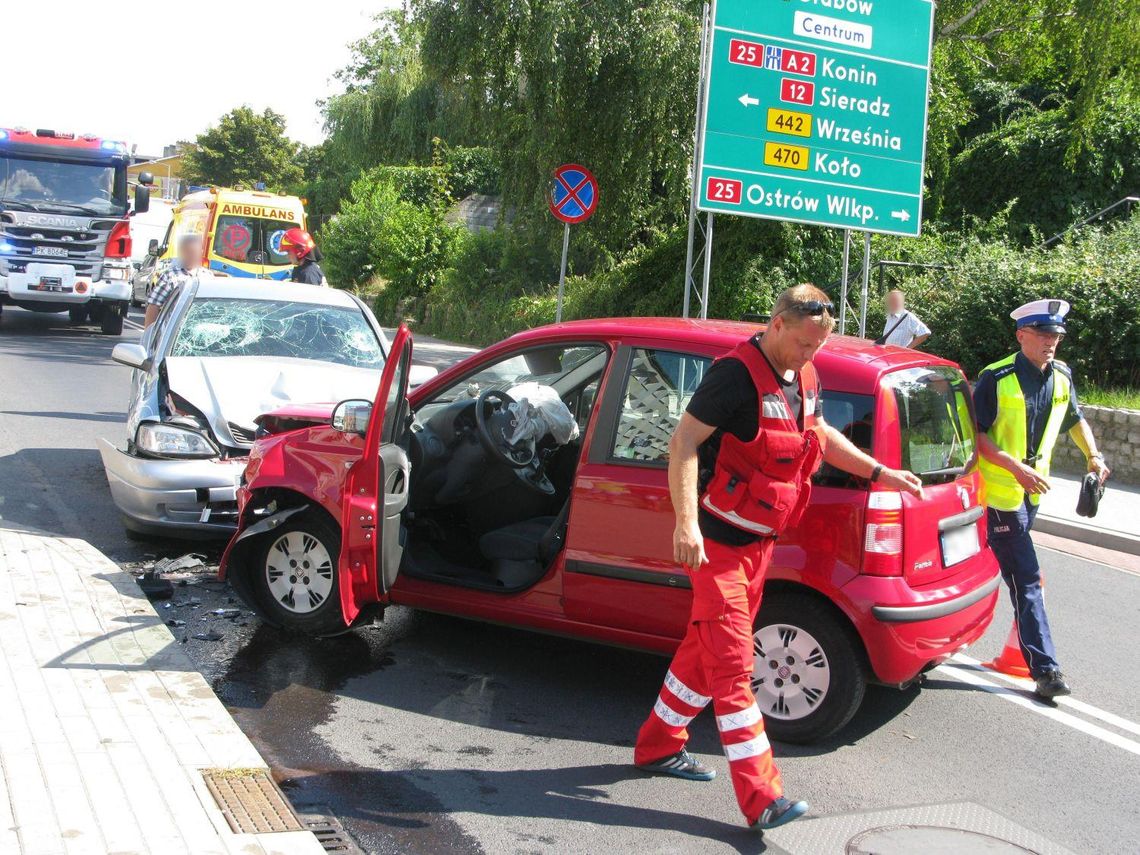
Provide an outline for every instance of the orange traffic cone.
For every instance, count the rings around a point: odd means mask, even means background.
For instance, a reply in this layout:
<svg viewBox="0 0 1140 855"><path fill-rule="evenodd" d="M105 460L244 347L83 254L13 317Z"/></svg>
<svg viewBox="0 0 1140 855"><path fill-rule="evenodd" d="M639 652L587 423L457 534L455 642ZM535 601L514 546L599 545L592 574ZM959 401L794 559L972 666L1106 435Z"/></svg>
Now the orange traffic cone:
<svg viewBox="0 0 1140 855"><path fill-rule="evenodd" d="M1015 618L1003 650L997 658L983 664L984 666L1005 674L1016 677L1029 678L1031 675L1021 651Z"/></svg>

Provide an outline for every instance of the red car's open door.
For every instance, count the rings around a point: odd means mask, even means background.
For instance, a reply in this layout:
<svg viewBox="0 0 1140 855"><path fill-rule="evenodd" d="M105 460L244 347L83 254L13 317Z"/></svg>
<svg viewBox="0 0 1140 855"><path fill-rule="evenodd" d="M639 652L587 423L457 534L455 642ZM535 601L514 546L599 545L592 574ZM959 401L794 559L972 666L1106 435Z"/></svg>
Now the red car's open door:
<svg viewBox="0 0 1140 855"><path fill-rule="evenodd" d="M407 505L410 470L406 438L409 425L407 395L412 353L412 339L408 329L402 324L394 339L371 412L362 458L353 465L346 478L342 520L342 546L339 565L340 592L344 617L349 624L356 619L365 604L387 601L387 594L396 578L403 552L402 514Z"/></svg>

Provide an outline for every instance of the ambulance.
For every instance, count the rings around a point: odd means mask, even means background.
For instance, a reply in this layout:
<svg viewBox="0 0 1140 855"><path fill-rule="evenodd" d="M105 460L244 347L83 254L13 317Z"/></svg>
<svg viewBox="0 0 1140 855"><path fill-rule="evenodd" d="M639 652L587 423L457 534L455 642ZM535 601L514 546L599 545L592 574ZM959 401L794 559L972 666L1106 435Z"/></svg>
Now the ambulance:
<svg viewBox="0 0 1140 855"><path fill-rule="evenodd" d="M172 221L161 244L152 248L161 265L176 256L178 241L184 234L197 234L203 237L204 252L203 265L218 275L286 281L291 277L292 264L287 254L281 251L281 239L287 229L306 227L303 201L297 197L266 192L223 188L209 188L187 194L175 207Z"/></svg>

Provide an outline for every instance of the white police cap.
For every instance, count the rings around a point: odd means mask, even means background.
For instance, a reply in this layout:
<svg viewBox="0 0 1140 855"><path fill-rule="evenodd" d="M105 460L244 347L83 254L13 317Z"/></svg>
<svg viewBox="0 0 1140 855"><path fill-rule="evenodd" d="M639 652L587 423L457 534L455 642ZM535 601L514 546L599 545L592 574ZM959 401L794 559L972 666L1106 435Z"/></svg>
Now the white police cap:
<svg viewBox="0 0 1140 855"><path fill-rule="evenodd" d="M1071 307L1067 300L1041 299L1024 304L1011 312L1010 317L1016 321L1018 329L1030 327L1047 332L1066 333L1064 321Z"/></svg>

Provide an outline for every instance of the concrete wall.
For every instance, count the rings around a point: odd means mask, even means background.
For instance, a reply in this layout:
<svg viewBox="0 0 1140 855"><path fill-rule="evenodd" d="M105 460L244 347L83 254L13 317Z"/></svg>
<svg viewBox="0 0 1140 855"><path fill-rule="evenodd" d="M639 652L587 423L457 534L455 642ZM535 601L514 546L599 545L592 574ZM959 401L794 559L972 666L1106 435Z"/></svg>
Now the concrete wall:
<svg viewBox="0 0 1140 855"><path fill-rule="evenodd" d="M1113 471L1112 480L1123 484L1140 485L1140 411L1115 409L1083 404L1082 408L1096 438L1098 448L1105 456L1107 464ZM1053 469L1059 473L1082 474L1088 469L1083 454L1069 437L1063 435L1058 441L1053 460Z"/></svg>

